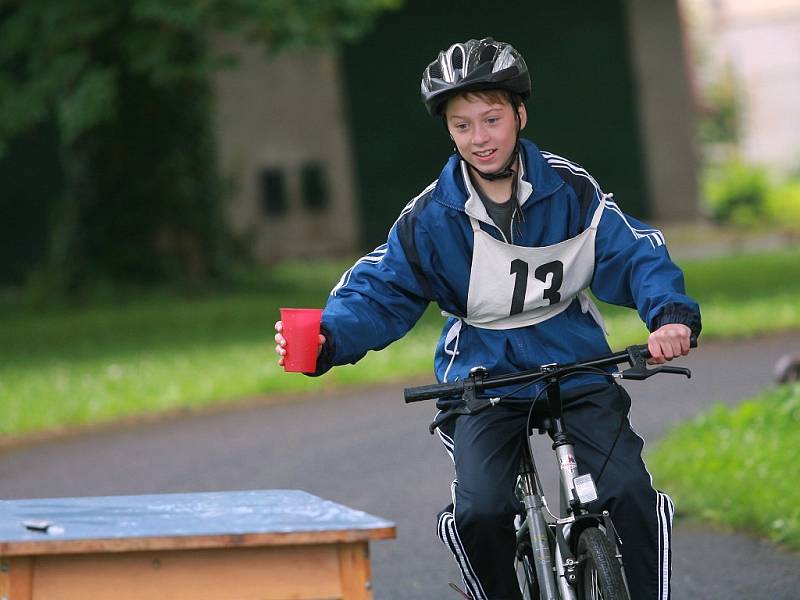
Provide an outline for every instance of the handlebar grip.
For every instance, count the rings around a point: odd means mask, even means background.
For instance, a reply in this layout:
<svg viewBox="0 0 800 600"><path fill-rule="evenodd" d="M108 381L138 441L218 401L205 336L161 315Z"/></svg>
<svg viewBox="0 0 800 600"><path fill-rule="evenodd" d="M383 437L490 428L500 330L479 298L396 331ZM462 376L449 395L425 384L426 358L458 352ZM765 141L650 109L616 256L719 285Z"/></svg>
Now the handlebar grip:
<svg viewBox="0 0 800 600"><path fill-rule="evenodd" d="M651 354L647 348L647 345L642 345L641 356L646 360L651 358ZM696 348L698 344L697 337L698 336L692 335L690 339L690 348Z"/></svg>
<svg viewBox="0 0 800 600"><path fill-rule="evenodd" d="M422 386L407 388L404 389L404 398L406 403L421 401L447 396L458 395L463 394L464 390L464 384L462 380L457 382Z"/></svg>

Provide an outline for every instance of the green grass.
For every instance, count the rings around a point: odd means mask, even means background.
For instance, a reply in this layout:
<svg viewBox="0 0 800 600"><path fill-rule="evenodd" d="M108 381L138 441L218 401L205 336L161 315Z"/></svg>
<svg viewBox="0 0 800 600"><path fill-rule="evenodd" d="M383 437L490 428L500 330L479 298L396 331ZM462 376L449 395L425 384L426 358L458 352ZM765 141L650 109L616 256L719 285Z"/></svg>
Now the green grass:
<svg viewBox="0 0 800 600"><path fill-rule="evenodd" d="M233 290L191 295L163 292L138 293L77 305L61 302L54 306L39 306L8 295L0 303L0 433L8 435L115 419L143 413L195 406L256 395L313 390L334 385L378 381L394 368L400 377L429 370L430 337L420 333L402 342L409 356L399 366L390 364L397 352L376 353L367 361L372 368L342 368L321 379L283 373L276 363L272 328L280 306L323 306L329 290L349 263L286 264L237 284ZM418 326L435 337L433 324Z"/></svg>
<svg viewBox="0 0 800 600"><path fill-rule="evenodd" d="M302 391L432 375L432 352L443 321L433 306L407 337L383 351L370 354L357 365L337 368L320 379L285 373L275 364L273 328L280 306L323 306L330 289L350 263L317 262L289 263L241 280L228 290L190 294L165 291L111 295L80 304L63 302L35 303L9 293L0 300L0 434L8 435L114 419L147 412L197 406L256 395ZM689 291L701 301L704 319L704 339L747 335L800 327L800 248L776 253L684 263ZM644 341L647 332L634 311L604 306L614 347Z"/></svg>
<svg viewBox="0 0 800 600"><path fill-rule="evenodd" d="M800 246L787 250L681 262L688 292L700 302L703 321L702 340L738 338L800 328ZM633 311L603 304L601 310L610 320L611 337L612 344L619 346L637 342L647 332L638 326L638 318Z"/></svg>
<svg viewBox="0 0 800 600"><path fill-rule="evenodd" d="M658 474L657 484L670 490L679 510L731 527L753 531L798 550L800 545L800 463L796 460L800 439L800 383L769 390L733 410L719 405L690 422L674 428L656 447L647 460L652 471Z"/></svg>

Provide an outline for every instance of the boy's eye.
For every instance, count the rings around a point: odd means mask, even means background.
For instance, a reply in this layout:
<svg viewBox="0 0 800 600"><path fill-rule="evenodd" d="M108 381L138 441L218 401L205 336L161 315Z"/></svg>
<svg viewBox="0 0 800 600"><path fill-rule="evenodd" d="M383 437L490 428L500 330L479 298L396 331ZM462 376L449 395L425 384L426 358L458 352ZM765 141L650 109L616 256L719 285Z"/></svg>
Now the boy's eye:
<svg viewBox="0 0 800 600"><path fill-rule="evenodd" d="M468 125L465 123L459 123L455 125L455 128L460 131L463 131L467 129Z"/></svg>
<svg viewBox="0 0 800 600"><path fill-rule="evenodd" d="M497 117L491 117L487 119L487 123L491 125L495 124L500 119Z"/></svg>

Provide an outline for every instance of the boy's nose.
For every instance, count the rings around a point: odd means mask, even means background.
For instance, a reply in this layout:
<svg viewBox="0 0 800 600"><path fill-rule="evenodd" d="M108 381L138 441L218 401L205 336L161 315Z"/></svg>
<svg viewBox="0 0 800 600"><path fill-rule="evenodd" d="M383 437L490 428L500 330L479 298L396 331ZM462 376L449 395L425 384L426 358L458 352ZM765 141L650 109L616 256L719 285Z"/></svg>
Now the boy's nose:
<svg viewBox="0 0 800 600"><path fill-rule="evenodd" d="M478 145L484 143L488 140L488 136L486 132L483 128L479 126L474 128L473 135L473 144Z"/></svg>

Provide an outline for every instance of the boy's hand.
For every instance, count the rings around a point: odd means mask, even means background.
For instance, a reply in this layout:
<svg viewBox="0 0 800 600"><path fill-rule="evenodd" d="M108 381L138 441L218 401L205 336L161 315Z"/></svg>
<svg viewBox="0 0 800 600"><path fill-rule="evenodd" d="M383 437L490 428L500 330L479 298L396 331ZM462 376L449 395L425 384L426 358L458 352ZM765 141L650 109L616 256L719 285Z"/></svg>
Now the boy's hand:
<svg viewBox="0 0 800 600"><path fill-rule="evenodd" d="M647 362L650 364L662 364L678 356L684 356L688 354L690 350L690 345L691 329L687 326L683 324L668 324L661 327L649 335L648 342L648 347L651 357Z"/></svg>
<svg viewBox="0 0 800 600"><path fill-rule="evenodd" d="M276 332L275 337L276 346L275 350L279 357L278 364L282 367L284 364L284 358L287 352L286 347L287 343L286 340L282 334L283 325L281 320L276 322L274 327ZM318 340L317 357L321 353L322 347L326 340L324 335L320 334Z"/></svg>

